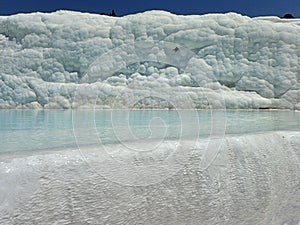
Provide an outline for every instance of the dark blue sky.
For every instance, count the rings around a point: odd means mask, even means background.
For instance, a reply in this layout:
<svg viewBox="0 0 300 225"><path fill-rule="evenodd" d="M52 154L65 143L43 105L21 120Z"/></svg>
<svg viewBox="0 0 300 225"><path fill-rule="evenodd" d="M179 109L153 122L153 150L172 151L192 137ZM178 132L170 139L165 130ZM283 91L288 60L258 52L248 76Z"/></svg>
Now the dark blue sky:
<svg viewBox="0 0 300 225"><path fill-rule="evenodd" d="M300 0L147 0L141 0L137 1L131 0L7 0L0 0L0 15L8 15L23 12L23 13L40 11L41 12L49 12L61 9L65 9L86 12L100 13L103 12L110 13L113 8L119 16L154 9L160 9L169 11L178 14L199 14L225 12L236 12L253 17L253 16L266 15L273 15L282 16L287 13L292 13L295 17L300 17Z"/></svg>

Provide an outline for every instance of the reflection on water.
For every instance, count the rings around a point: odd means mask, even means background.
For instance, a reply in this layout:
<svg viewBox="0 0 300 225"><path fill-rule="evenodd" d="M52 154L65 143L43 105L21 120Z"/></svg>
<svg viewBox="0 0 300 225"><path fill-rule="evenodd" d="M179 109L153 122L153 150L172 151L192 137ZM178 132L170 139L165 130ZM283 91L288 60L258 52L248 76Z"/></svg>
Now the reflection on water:
<svg viewBox="0 0 300 225"><path fill-rule="evenodd" d="M87 145L115 143L127 141L146 141L150 139L170 139L203 137L211 135L228 134L238 134L282 130L300 130L300 113L292 111L266 111L248 110L208 111L203 110L199 111L187 110L178 111L168 110L157 110L114 111L104 110L100 111L86 110L78 110L74 111L70 110L2 110L0 113L0 131L1 139L0 152L40 150L71 148L76 147L76 142L75 135ZM90 135L97 135L97 140Z"/></svg>

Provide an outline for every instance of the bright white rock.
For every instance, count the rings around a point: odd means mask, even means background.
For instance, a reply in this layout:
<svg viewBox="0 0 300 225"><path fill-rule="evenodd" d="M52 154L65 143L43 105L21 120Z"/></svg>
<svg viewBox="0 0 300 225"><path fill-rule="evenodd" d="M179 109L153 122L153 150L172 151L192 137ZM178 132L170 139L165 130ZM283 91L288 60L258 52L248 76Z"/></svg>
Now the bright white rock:
<svg viewBox="0 0 300 225"><path fill-rule="evenodd" d="M43 13L21 14L0 18L0 108L59 108L86 107L113 108L120 103L123 108L131 108L134 101L124 98L134 95L139 103L139 108L184 108L188 107L197 108L278 108L299 109L300 99L300 72L299 53L300 20L295 19L291 20L268 17L250 18L233 13L185 16L180 16L161 11L152 11L118 18L99 15L67 11L58 11L54 13ZM182 101L181 95L188 96L192 104L187 104ZM151 105L142 100L152 97ZM156 43L163 43L163 49L157 48Z"/></svg>
<svg viewBox="0 0 300 225"><path fill-rule="evenodd" d="M0 166L0 224L7 224L114 224L258 224L298 224L300 220L299 208L300 194L300 171L299 164L300 132L269 132L262 134L250 134L234 136L227 136L223 142L218 155L209 167L205 171L200 170L201 159L210 139L200 139L192 149L187 148L188 160L183 160L182 169L171 177L158 173L141 173L137 168L142 165L146 166L155 165L163 171L164 167L159 164L168 152L176 149L176 142L170 142L158 151L144 152L140 155L127 150L125 145L111 145L106 148L111 157L115 157L120 161L125 160L127 165L135 164L135 170L130 170L126 167L121 167L121 171L127 171L127 176L117 176L119 171L111 165L107 168L112 173L103 173L103 165L108 166L103 157L105 151L101 151L97 148L81 149L89 153L83 158L81 152L74 150L68 150L44 153L39 152L23 155L3 156ZM161 175L162 181L148 185L127 185L123 180L130 182L134 173L139 175L139 179L146 181ZM179 158L166 164L170 170ZM143 147L146 143L140 143ZM210 148L205 151L214 150Z"/></svg>

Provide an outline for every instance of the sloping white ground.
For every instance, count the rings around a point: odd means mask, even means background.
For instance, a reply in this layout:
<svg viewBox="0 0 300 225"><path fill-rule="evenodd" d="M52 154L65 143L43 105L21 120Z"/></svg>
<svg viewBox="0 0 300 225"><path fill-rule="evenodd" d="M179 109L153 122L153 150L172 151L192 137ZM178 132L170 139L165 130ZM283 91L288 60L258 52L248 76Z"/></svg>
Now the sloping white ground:
<svg viewBox="0 0 300 225"><path fill-rule="evenodd" d="M86 149L85 159L78 150L74 150L30 155L23 155L1 156L0 171L0 224L120 224L250 224L284 224L295 225L300 222L300 132L272 132L263 134L255 134L240 136L228 136L224 140L218 155L206 170L200 170L200 163L205 150L206 142L212 140L202 139L192 148L185 149L189 154L189 158L184 163L181 170L171 176L155 173L150 176L146 174L139 174L140 180L150 180L156 176L160 176L161 181L150 185L122 185L124 179L131 180L132 176L122 176L118 181L118 173L127 170L122 167L117 170L111 170L110 176L103 172L103 153L97 149ZM124 155L124 145L113 145L109 154L136 166L160 163L156 153L141 152L129 155ZM159 150L158 155L172 150L176 146L171 144L168 148Z"/></svg>
<svg viewBox="0 0 300 225"><path fill-rule="evenodd" d="M140 108L151 107L159 108L174 107L184 108L188 107L201 108L213 107L218 108L226 107L233 108L279 108L300 109L300 50L300 20L295 19L291 20L269 17L251 18L232 13L197 16L179 16L161 11L153 11L117 18L99 15L65 11L60 11L50 14L39 13L15 15L7 17L0 17L0 108L65 108L78 107L83 105L110 108L116 103L122 102L123 106L128 108L136 106ZM187 95L193 105L182 105L181 95ZM132 95L137 96L134 102L126 102ZM141 96L140 90L152 92ZM182 60L188 62L188 67L181 65ZM141 44L137 49L131 50L136 43ZM141 46L151 43L147 48ZM120 100L117 96L126 96ZM163 92L163 96L156 95Z"/></svg>

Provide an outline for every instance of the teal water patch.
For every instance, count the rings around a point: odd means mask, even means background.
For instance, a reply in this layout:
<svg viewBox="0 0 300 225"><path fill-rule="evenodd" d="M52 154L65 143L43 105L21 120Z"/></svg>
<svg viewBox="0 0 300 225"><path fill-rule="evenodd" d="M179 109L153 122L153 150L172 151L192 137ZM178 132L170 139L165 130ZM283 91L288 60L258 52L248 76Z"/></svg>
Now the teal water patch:
<svg viewBox="0 0 300 225"><path fill-rule="evenodd" d="M296 131L300 129L300 113L293 111L274 111L240 110L214 111L204 110L197 111L191 110L135 110L131 111L89 110L2 110L0 113L0 131L1 139L0 152L11 152L58 149L76 148L78 139L84 140L79 144L90 145L109 144L135 141L146 142L152 140L175 140L183 138L194 139L198 137L207 137L211 135L234 134L238 134L284 130L292 130ZM92 134L98 138L91 138Z"/></svg>

